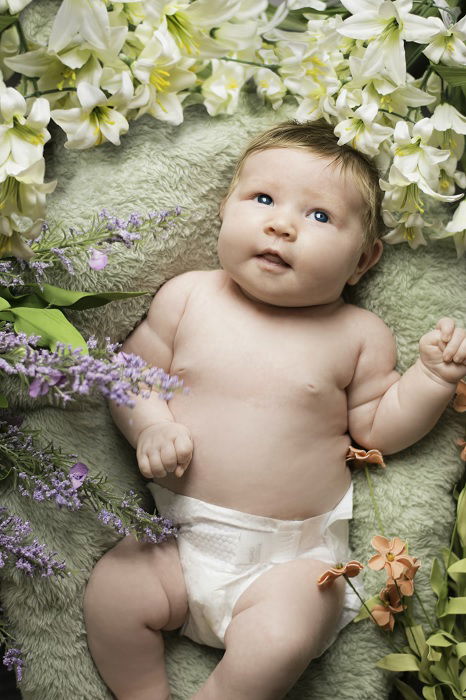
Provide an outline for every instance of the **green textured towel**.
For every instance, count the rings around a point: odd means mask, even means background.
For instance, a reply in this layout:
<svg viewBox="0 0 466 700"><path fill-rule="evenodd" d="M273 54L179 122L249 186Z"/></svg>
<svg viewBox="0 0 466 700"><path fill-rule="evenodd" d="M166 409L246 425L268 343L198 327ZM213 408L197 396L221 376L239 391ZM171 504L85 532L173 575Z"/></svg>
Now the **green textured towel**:
<svg viewBox="0 0 466 700"><path fill-rule="evenodd" d="M185 207L189 215L167 238L147 242L137 250L123 250L113 256L106 270L98 273L83 266L75 277L64 277L57 282L83 289L146 289L153 293L167 279L187 270L216 268L217 205L227 184L235 158L251 135L293 113L289 106L276 113L262 107L256 97L245 97L237 115L210 119L202 107L189 107L184 124L175 128L144 117L133 125L118 149L109 143L87 152L65 151L59 134L48 152L48 178L58 178L59 186L50 198L49 220L81 225L103 208L120 215L178 205ZM10 510L30 520L36 535L66 560L74 575L64 581L30 580L18 573L4 575L0 594L28 663L21 689L26 700L101 700L110 697L99 678L87 650L81 607L84 585L95 562L116 539L90 512L69 513L10 494L3 499ZM418 586L426 591L431 558L448 540L453 518L451 490L462 469L453 439L462 434L460 417L449 409L431 434L415 446L387 459L388 470L374 473L374 481L387 533L409 538L410 552L423 560ZM466 323L459 290L466 288L464 262L457 263L454 247L444 242L413 252L407 246L387 247L380 265L355 289L356 302L380 315L395 332L399 350L399 369L404 370L416 357L418 339L444 314ZM103 400L85 400L64 410L49 405L27 411L27 424L95 469L109 475L113 484L122 491L130 487L143 488L132 451L113 426ZM392 676L373 667L376 660L388 651L378 630L367 621L344 629L335 645L319 660L311 664L288 698L317 700L387 698ZM206 677L222 654L171 634L167 636L169 670L175 700L188 699ZM151 297L147 296L70 316L83 333L123 340L146 311ZM351 539L356 558L365 561L370 554L370 540L377 528L363 474L355 474L355 503ZM365 572L366 588L372 595L383 585L377 574Z"/></svg>

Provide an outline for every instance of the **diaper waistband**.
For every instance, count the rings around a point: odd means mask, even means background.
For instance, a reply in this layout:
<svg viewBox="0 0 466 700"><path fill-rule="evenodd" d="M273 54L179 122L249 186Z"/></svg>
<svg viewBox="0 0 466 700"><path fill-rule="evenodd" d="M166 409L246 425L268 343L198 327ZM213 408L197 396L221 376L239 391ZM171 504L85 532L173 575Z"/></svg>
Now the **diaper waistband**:
<svg viewBox="0 0 466 700"><path fill-rule="evenodd" d="M353 487L352 483L343 497L332 511L304 520L281 520L235 510L176 493L151 482L148 487L153 495L160 514L172 520L179 528L183 540L200 551L226 562L249 564L298 556L310 549L322 547L328 553L328 548L324 544L326 534L335 522L348 521L352 516L352 501ZM319 558L317 550L315 558Z"/></svg>

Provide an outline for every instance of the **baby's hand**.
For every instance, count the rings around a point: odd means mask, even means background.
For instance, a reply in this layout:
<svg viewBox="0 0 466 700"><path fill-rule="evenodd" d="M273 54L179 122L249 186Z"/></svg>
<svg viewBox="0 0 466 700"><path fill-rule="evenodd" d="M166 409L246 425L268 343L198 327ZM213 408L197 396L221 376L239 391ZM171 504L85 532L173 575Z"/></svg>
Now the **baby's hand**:
<svg viewBox="0 0 466 700"><path fill-rule="evenodd" d="M139 467L142 474L148 478L159 477L165 477L168 472L174 472L177 477L182 477L191 460L193 451L193 441L187 428L183 424L168 422L158 422L144 429L139 435L136 453Z"/></svg>
<svg viewBox="0 0 466 700"><path fill-rule="evenodd" d="M454 320L446 317L439 320L434 330L424 335L421 339L419 345L421 361L429 370L442 379L454 385L466 375L466 330L456 326Z"/></svg>

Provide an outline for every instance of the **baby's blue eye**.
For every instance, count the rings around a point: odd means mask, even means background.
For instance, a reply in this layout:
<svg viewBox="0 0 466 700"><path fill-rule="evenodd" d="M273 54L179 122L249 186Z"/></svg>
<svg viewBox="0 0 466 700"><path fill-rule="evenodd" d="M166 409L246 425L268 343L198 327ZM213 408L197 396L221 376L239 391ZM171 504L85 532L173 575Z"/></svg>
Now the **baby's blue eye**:
<svg viewBox="0 0 466 700"><path fill-rule="evenodd" d="M322 223L326 223L330 220L328 216L325 212L320 210L317 210L311 213L314 215L315 220Z"/></svg>
<svg viewBox="0 0 466 700"><path fill-rule="evenodd" d="M256 200L261 204L269 205L273 203L273 200L269 195L261 193L261 194L256 195Z"/></svg>

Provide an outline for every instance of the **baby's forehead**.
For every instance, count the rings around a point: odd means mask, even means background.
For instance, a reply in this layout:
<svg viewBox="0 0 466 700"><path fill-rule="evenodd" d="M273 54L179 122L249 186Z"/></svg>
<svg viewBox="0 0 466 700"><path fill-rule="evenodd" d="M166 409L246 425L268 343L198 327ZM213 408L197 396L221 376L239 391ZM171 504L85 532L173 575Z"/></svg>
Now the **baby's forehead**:
<svg viewBox="0 0 466 700"><path fill-rule="evenodd" d="M238 180L247 179L252 179L279 185L287 182L289 178L297 178L304 188L308 186L324 190L330 187L344 188L349 197L352 193L358 199L364 196L357 179L352 173L350 168L344 168L341 162L335 158L306 147L272 147L250 152L243 160L238 171Z"/></svg>

